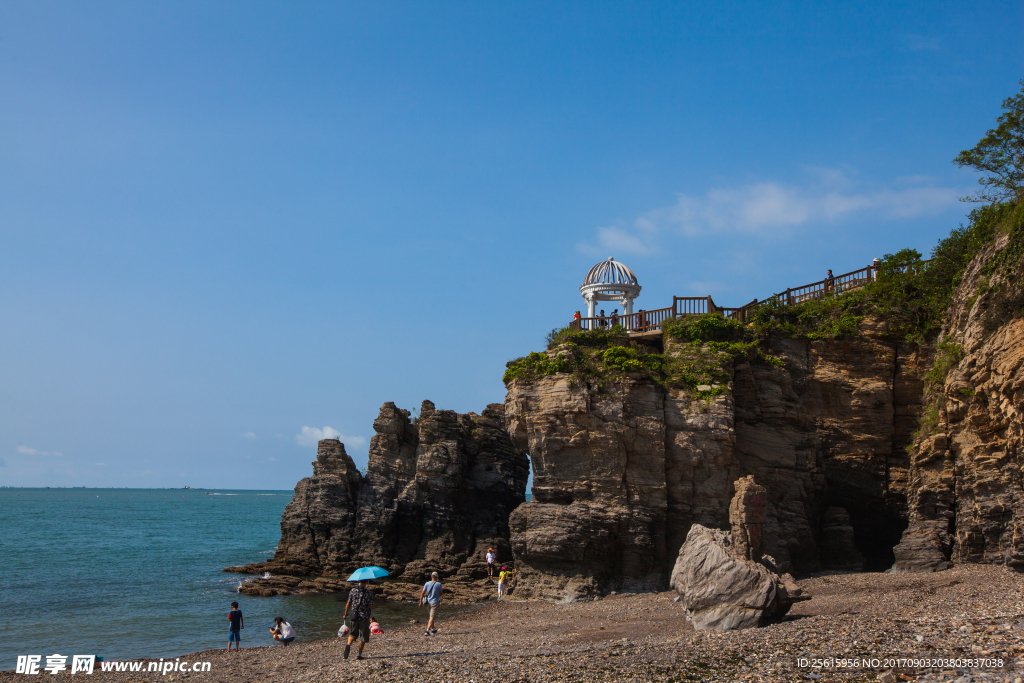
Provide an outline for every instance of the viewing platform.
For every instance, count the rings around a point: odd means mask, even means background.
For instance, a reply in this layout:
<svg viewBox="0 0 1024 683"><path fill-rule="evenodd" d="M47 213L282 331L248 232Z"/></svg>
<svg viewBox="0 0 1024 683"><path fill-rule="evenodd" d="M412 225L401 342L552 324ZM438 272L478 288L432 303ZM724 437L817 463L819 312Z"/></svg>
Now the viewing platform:
<svg viewBox="0 0 1024 683"><path fill-rule="evenodd" d="M786 290L760 301L756 299L740 307L724 307L716 305L711 296L691 297L674 296L670 307L632 312L633 301L641 289L632 270L611 258L591 269L580 290L588 304L588 316L572 320L569 326L575 330L609 329L617 325L623 328L629 336L643 338L660 336L665 322L669 320L712 313L743 322L758 308L772 302L790 306L825 297L851 292L877 280L881 270L880 260L876 259L866 267ZM625 313L601 316L593 315L596 300L620 302ZM919 268L930 261L924 260L898 267L903 270Z"/></svg>

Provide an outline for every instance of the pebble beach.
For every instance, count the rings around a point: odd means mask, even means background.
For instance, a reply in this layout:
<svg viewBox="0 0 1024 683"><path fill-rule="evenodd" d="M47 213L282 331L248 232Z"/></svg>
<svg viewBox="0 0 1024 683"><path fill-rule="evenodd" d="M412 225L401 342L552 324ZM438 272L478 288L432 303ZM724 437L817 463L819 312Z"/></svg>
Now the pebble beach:
<svg viewBox="0 0 1024 683"><path fill-rule="evenodd" d="M476 607L438 624L437 636L424 636L425 618L371 639L362 661L342 658L343 643L339 638L302 642L281 646L198 652L181 660L211 662L209 673L99 672L93 676L106 681L167 681L329 683L354 680L447 682L632 681L902 681L1001 681L1021 683L1024 678L1024 577L1001 567L975 565L934 574L898 575L872 573L814 576L799 583L814 599L795 605L785 621L762 628L728 632L694 631L673 593L611 595L594 602L561 604L511 599ZM42 673L46 680L79 680L79 675ZM27 676L4 672L0 680L32 680Z"/></svg>

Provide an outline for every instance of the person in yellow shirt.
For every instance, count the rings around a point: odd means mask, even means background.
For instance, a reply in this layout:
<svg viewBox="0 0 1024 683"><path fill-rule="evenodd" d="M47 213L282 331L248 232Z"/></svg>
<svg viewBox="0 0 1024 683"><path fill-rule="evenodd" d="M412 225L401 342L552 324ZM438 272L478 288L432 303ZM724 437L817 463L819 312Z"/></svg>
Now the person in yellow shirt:
<svg viewBox="0 0 1024 683"><path fill-rule="evenodd" d="M515 572L504 567L499 574L498 591L498 596L499 598L507 594L507 588L512 576Z"/></svg>

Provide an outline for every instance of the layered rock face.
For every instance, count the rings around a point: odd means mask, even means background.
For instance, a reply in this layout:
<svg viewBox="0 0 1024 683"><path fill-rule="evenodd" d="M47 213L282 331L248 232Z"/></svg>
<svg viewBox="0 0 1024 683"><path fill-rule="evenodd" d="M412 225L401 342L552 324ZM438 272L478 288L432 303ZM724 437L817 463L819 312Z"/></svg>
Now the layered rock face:
<svg viewBox="0 0 1024 683"><path fill-rule="evenodd" d="M989 297L982 288L985 265L1008 242L1005 235L971 262L954 297L950 325L936 352L938 360L951 366L942 386L930 397L924 413L935 423L914 445L910 471L910 525L897 549L897 571L937 571L964 562L1004 564L1024 571L1024 487L1021 480L1024 400L1024 320L1018 317L993 328L985 323Z"/></svg>
<svg viewBox="0 0 1024 683"><path fill-rule="evenodd" d="M272 561L240 568L250 572L265 571L296 575L345 575L357 566L378 565L408 581L420 581L434 569L446 576L459 573L468 577L482 570L487 547L494 547L500 556L510 557L508 516L524 500L529 461L516 451L504 427L504 406L490 404L481 416L436 409L430 401L423 401L418 422L390 402L383 405L375 422L366 477L362 476L338 440L320 441L313 476L299 482L281 520L282 538Z"/></svg>
<svg viewBox="0 0 1024 683"><path fill-rule="evenodd" d="M921 403L921 376L926 369L926 352L888 339L884 326L867 322L862 325L862 339L819 341L786 338L772 343L771 352L785 361L785 368L750 363L735 370L737 457L744 472L753 474L772 493L765 533L769 552L784 566L801 572L816 568L819 561L831 567L837 562L820 543L825 507L840 507L848 511L857 546L865 557L868 569L887 569L893 562L892 550L905 526L908 460L905 449L912 437Z"/></svg>
<svg viewBox="0 0 1024 683"><path fill-rule="evenodd" d="M605 383L601 391L570 390L567 375L555 375L532 381L513 380L506 401L508 426L518 448L532 457L534 477L532 502L520 506L509 519L518 574L517 596L575 600L611 590L652 590L665 588L672 562L690 523L696 519L712 525L725 520L731 491L732 443L731 395L719 396L706 405L680 393L670 394L648 381L626 377Z"/></svg>
<svg viewBox="0 0 1024 683"><path fill-rule="evenodd" d="M573 599L613 590L664 589L677 553L693 524L722 529L729 527L729 504L736 479L751 474L768 489L763 528L765 551L776 559L781 570L803 572L851 559L848 546L821 542L824 509L838 506L848 511L855 548L871 568L883 569L893 564L892 550L905 526L908 462L904 448L910 441L919 407L924 354L886 339L885 329L866 325L862 341L779 340L769 350L784 361L784 368L757 361L724 367L731 380L721 394L705 399L688 392L668 389L636 374L607 378L599 389L584 386L571 390L568 375L558 374L531 380L512 379L506 400L507 422L517 448L531 457L534 469L533 501L517 508L510 521L512 545L520 572L517 596ZM693 351L669 338L664 353L679 357ZM837 547L845 558L828 557Z"/></svg>

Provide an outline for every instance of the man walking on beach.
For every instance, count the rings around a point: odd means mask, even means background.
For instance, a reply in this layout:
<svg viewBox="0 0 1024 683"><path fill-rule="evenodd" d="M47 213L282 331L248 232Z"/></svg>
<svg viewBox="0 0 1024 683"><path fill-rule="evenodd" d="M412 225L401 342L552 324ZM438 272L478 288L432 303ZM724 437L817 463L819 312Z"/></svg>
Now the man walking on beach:
<svg viewBox="0 0 1024 683"><path fill-rule="evenodd" d="M240 647L240 630L244 627L244 623L242 613L239 609L239 602L232 602L229 614L229 643L228 650L230 651L232 642L236 643L236 652Z"/></svg>
<svg viewBox="0 0 1024 683"><path fill-rule="evenodd" d="M351 646L357 637L360 639L356 660L364 660L362 653L365 645L370 639L371 610L374 604L373 592L368 587L368 581L362 580L350 592L344 613L343 620L347 620L351 608L353 622L343 654L344 659L348 659Z"/></svg>
<svg viewBox="0 0 1024 683"><path fill-rule="evenodd" d="M432 572L430 581L426 583L421 593L419 605L422 606L425 598L429 605L429 618L425 636L436 635L437 631L434 625L437 608L439 604L442 590L442 585L438 580L440 575L436 572Z"/></svg>

